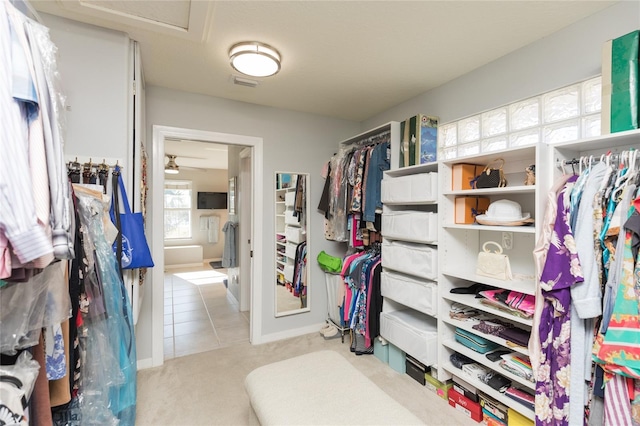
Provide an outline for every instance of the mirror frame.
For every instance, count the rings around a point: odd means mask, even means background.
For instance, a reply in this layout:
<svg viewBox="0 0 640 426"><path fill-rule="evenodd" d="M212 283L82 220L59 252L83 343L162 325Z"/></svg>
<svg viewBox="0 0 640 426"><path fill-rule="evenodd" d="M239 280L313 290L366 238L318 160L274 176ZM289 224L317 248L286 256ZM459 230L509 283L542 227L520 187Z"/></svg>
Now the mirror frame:
<svg viewBox="0 0 640 426"><path fill-rule="evenodd" d="M279 206L284 206L284 201L279 205L278 195L286 193L285 188L281 188L282 181L280 179L280 175L302 175L306 176L305 183L306 188L305 217L305 227L306 255L307 265L305 269L307 293L306 306L301 308L278 312L278 288L279 284L275 281L274 296L274 315L276 318L309 312L311 311L311 301L309 289L311 276L309 264L310 254L310 246L309 229L310 219L309 215L310 209L310 186L309 181L310 177L310 173L275 171L274 174L274 257L274 278L277 277L278 253L277 249L278 245L276 238L278 232L279 220L283 227L283 233L285 224L284 211L279 212Z"/></svg>

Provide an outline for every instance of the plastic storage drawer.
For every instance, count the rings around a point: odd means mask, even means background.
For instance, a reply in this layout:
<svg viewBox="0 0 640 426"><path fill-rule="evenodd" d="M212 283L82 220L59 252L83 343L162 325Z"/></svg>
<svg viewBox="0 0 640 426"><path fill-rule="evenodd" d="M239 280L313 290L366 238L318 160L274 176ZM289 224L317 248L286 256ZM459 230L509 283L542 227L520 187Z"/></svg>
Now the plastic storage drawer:
<svg viewBox="0 0 640 426"><path fill-rule="evenodd" d="M382 235L387 238L425 243L437 241L438 235L438 214L431 212L409 211L399 211L395 212L383 213L382 218Z"/></svg>
<svg viewBox="0 0 640 426"><path fill-rule="evenodd" d="M435 172L395 177L385 176L381 183L381 199L383 203L390 204L404 204L436 202L438 193L438 174Z"/></svg>
<svg viewBox="0 0 640 426"><path fill-rule="evenodd" d="M435 316L437 313L437 284L432 282L422 281L400 274L384 270L381 274L381 293L383 297L389 298L404 305L417 310L428 315Z"/></svg>
<svg viewBox="0 0 640 426"><path fill-rule="evenodd" d="M298 219L298 217L294 216L294 211L292 210L287 210L284 212L285 218L285 224L294 225L299 225L300 223Z"/></svg>
<svg viewBox="0 0 640 426"><path fill-rule="evenodd" d="M306 236L303 232L302 228L294 226L285 226L285 235L288 242L295 243L299 243L305 241Z"/></svg>
<svg viewBox="0 0 640 426"><path fill-rule="evenodd" d="M419 312L412 310L398 310L400 311L382 312L380 318L380 333L382 337L427 366L437 363L437 324L435 319Z"/></svg>
<svg viewBox="0 0 640 426"><path fill-rule="evenodd" d="M394 241L384 241L382 245L382 266L397 271L422 278L433 280L437 280L437 268L438 254L436 248L414 243Z"/></svg>
<svg viewBox="0 0 640 426"><path fill-rule="evenodd" d="M289 207L293 207L295 203L295 192L288 192L286 193L285 194L285 206Z"/></svg>

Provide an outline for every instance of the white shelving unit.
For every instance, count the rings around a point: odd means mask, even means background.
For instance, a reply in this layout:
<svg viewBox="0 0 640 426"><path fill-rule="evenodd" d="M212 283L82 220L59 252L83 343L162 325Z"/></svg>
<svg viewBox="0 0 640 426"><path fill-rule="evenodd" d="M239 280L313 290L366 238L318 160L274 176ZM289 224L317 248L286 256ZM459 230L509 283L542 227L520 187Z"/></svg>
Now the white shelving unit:
<svg viewBox="0 0 640 426"><path fill-rule="evenodd" d="M529 146L439 162L439 174L441 191L438 206L440 220L438 289L439 293L438 320L439 349L438 362L444 367L438 370L438 379L443 382L453 375L460 376L485 393L529 418L534 419L533 411L493 389L479 380L470 377L451 364L448 357L456 351L467 356L483 366L509 378L515 385L533 392L535 384L512 374L484 355L467 348L455 340L456 327L478 335L505 348L524 355L528 355L527 347L513 346L502 338L482 333L473 329L474 322L451 319L449 313L452 303L459 303L481 311L489 317L509 322L524 330L531 330L532 320L516 316L480 302L474 295L449 293L451 289L465 287L479 283L532 295L535 294L535 273L532 253L538 236L538 225L530 226L489 226L474 224L455 224L455 198L466 196L486 196L492 202L502 199L514 200L520 204L523 212L529 212L534 219L542 218L542 211L540 189L546 185L545 179L538 172L536 185L524 186L525 168L534 163L540 172L545 147ZM461 163L469 163L485 166L497 158L505 159L504 170L508 183L508 187L471 190L453 190L451 186L453 165ZM503 233L510 233L514 248L504 251L509 257L514 280L504 281L476 275L477 256L486 241L495 241L502 245Z"/></svg>
<svg viewBox="0 0 640 426"><path fill-rule="evenodd" d="M294 205L291 199L295 192L295 187L289 187L276 189L276 228L276 280L278 285L285 285L292 282L295 259L295 252L298 241L291 241L290 235L287 235L287 228L290 227L300 229L300 225L291 220ZM292 174L292 181L295 181L296 176Z"/></svg>
<svg viewBox="0 0 640 426"><path fill-rule="evenodd" d="M429 365L437 365L437 351L429 351L437 342L437 301L438 211L438 184L431 181L437 179L438 163L422 164L398 169L393 153L399 152L398 146L392 146L392 169L384 173L383 186L401 178L416 179L414 185L422 190L421 182L426 182L428 187L434 187L435 191L423 193L415 200L410 194L405 198L400 197L396 200L385 200L383 187L383 212L382 231L383 239L382 258L383 272L382 279L383 311L381 315L381 334L383 338L424 364ZM430 261L433 269L430 273L428 262L421 260L405 267L389 266L386 255L394 243L409 244L413 250L427 249L422 255ZM414 320L410 323L402 318L406 313ZM407 336L415 336L416 341L410 341ZM398 221L406 221L405 225L399 226Z"/></svg>

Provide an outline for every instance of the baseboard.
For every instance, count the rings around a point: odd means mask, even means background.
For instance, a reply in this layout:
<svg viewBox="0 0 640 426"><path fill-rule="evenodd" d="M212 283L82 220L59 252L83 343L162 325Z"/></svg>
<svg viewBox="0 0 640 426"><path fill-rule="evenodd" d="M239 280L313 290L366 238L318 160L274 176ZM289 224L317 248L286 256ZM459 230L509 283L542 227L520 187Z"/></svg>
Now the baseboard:
<svg viewBox="0 0 640 426"><path fill-rule="evenodd" d="M153 367L153 363L152 358L146 358L137 361L137 370L141 370L146 369Z"/></svg>
<svg viewBox="0 0 640 426"><path fill-rule="evenodd" d="M308 334L315 333L319 333L320 329L327 323L324 320L323 322L295 329L288 330L281 332L274 333L261 336L253 341L252 345L268 343Z"/></svg>
<svg viewBox="0 0 640 426"><path fill-rule="evenodd" d="M203 263L191 263L187 264L184 264L164 265L165 270L170 269L175 269L191 267L202 267L203 265Z"/></svg>

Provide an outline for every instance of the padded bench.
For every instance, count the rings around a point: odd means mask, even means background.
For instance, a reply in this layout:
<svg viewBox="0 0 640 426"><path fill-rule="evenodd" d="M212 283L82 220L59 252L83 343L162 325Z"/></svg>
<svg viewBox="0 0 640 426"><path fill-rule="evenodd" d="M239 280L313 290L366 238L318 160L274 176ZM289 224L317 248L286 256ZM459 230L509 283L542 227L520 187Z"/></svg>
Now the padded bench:
<svg viewBox="0 0 640 426"><path fill-rule="evenodd" d="M248 374L244 382L252 409L252 423L258 422L263 425L414 425L425 424L407 409L388 395L361 372L335 351L323 350L262 366Z"/></svg>

